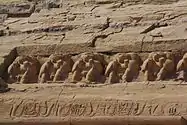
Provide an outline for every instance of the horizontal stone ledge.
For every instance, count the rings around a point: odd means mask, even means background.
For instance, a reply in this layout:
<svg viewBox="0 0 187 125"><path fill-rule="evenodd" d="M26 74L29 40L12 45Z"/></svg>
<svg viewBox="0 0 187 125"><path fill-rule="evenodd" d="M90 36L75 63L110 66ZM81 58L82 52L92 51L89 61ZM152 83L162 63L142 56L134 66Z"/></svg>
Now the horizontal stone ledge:
<svg viewBox="0 0 187 125"><path fill-rule="evenodd" d="M187 51L187 39L173 39L169 40L164 40L148 41L144 41L142 44L142 50L143 52L150 51L148 52L155 51Z"/></svg>
<svg viewBox="0 0 187 125"><path fill-rule="evenodd" d="M46 56L48 56L52 54L65 54L63 53L72 54L78 54L84 52L92 52L93 50L93 48L88 46L91 44L86 43L82 44L78 44L74 43L76 44L64 44L56 45L58 44L42 45L34 45L22 46L16 47L16 49L18 56L29 55Z"/></svg>
<svg viewBox="0 0 187 125"><path fill-rule="evenodd" d="M169 51L186 52L187 50L187 39L179 39L175 40L168 40L152 41L154 42L148 41L144 41L141 45L141 42L136 42L132 44L126 44L116 45L114 41L114 45L104 45L93 47L91 42L76 43L58 44L50 44L36 45L32 45L20 46L16 47L17 53L19 55L31 55L48 56L55 53L58 54L65 54L63 53L72 54L77 54L85 52L93 52L112 53L120 53L133 52L146 53L160 51Z"/></svg>
<svg viewBox="0 0 187 125"><path fill-rule="evenodd" d="M31 118L25 119L5 120L0 122L1 125L44 125L42 124L49 125L89 125L115 125L113 124L120 125L143 125L147 124L152 125L186 125L186 119L180 116L158 116L154 117L154 116L149 117L145 116L136 116L118 117L109 117L102 116L98 117L94 117L90 118L86 117L74 117L62 119L55 119L51 118L47 119L35 119Z"/></svg>
<svg viewBox="0 0 187 125"><path fill-rule="evenodd" d="M120 53L131 52L140 52L140 49L135 49L137 48L136 45L125 45L116 47L110 46L111 47L104 46L98 47L100 48L95 47L91 47L91 43L83 43L75 44L77 43L73 43L69 44L60 44L42 45L36 45L20 46L16 47L16 49L18 56L29 55L44 56L48 56L52 54L77 54L85 52L96 52L107 53L107 52L111 53L115 53L122 52Z"/></svg>

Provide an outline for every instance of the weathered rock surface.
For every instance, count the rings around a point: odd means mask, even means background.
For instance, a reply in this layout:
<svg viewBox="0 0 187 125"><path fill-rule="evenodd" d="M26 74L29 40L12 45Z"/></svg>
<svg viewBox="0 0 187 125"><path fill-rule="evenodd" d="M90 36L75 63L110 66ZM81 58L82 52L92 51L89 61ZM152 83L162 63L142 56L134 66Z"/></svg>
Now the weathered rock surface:
<svg viewBox="0 0 187 125"><path fill-rule="evenodd" d="M186 51L186 17L186 8L187 4L186 1L169 0L163 1L129 1L115 1L110 0L106 1L74 1L49 1L60 4L57 8L44 8L37 12L30 11L32 7L41 4L41 2L35 3L29 3L14 5L15 7L21 7L20 13L22 13L23 8L28 10L32 15L26 18L21 18L21 14L17 14L19 18L8 16L9 18L3 22L3 26L5 27L1 39L3 48L4 41L8 41L5 46L10 43L14 47L18 47L19 53L21 55L26 55L25 49L29 49L31 45L41 45L48 46L52 49L50 53L42 52L43 47L37 47L38 49L31 51L35 54L51 55L54 52L57 46L62 46L62 49L58 50L59 53L68 52L74 52L76 53L84 51L90 50L102 52L135 52L169 51L173 50L180 51ZM10 11L2 8L1 13L6 14ZM66 45L71 47L62 51ZM75 49L79 46L86 49ZM24 50L19 48L19 46L24 46ZM17 13L12 7L10 7L13 12ZM26 10L23 12L27 14Z"/></svg>
<svg viewBox="0 0 187 125"><path fill-rule="evenodd" d="M35 9L35 5L33 4L24 3L20 3L18 4L2 5L0 5L0 14L7 14L9 18L10 17L27 17L31 15L34 11Z"/></svg>
<svg viewBox="0 0 187 125"><path fill-rule="evenodd" d="M184 125L187 114L186 86L187 76L187 62L186 58L187 46L187 0L79 0L29 0L22 2L13 2L9 4L0 5L0 79L0 91L8 90L7 85L4 81L11 83L37 83L43 80L41 83L54 83L52 84L10 84L10 91L6 93L1 93L0 99L0 123L25 121L30 125L29 119L36 120L38 124L42 124L42 120L48 120L55 124L87 124L91 125L104 123L109 124L122 124L121 121L125 124L135 124ZM167 54L172 51L173 56ZM154 116L150 118L145 121L148 116ZM137 119L130 116L138 116ZM117 83L110 85L106 83ZM141 79L145 77L146 81ZM54 54L59 56L52 56ZM171 77L167 78L169 74Z"/></svg>

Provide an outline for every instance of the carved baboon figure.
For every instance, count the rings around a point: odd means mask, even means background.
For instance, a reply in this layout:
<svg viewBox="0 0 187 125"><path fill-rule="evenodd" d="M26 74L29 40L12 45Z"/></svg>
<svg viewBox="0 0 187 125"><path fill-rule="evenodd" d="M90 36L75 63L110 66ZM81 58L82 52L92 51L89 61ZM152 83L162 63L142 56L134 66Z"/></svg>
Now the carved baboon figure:
<svg viewBox="0 0 187 125"><path fill-rule="evenodd" d="M99 72L99 73L104 75L107 64L106 59L105 61L104 55L98 53L94 53L93 58L95 62L96 67Z"/></svg>
<svg viewBox="0 0 187 125"><path fill-rule="evenodd" d="M25 61L32 62L34 61L32 57L28 56L18 56L14 61L14 62L18 62L19 64L23 64Z"/></svg>
<svg viewBox="0 0 187 125"><path fill-rule="evenodd" d="M90 59L89 62L88 62L91 68L90 69L86 75L86 80L90 82L95 82L97 80L96 77L96 76L98 72L96 68L96 64L95 66L94 61L93 59Z"/></svg>
<svg viewBox="0 0 187 125"><path fill-rule="evenodd" d="M22 66L21 67L21 71L24 72L24 73L21 78L20 81L20 83L29 83L32 76L32 69L31 65L32 65L30 62L26 61L24 61Z"/></svg>
<svg viewBox="0 0 187 125"><path fill-rule="evenodd" d="M56 54L51 54L49 57L49 61L50 59L52 63L56 63L57 61L62 59L62 55Z"/></svg>
<svg viewBox="0 0 187 125"><path fill-rule="evenodd" d="M139 71L141 69L140 66L140 64L141 66L143 62L142 61L140 57L137 53L131 53L129 54L131 58L131 60L135 60L139 66Z"/></svg>
<svg viewBox="0 0 187 125"><path fill-rule="evenodd" d="M115 57L119 63L122 63L120 64L124 63L124 60L129 60L130 59L130 55L129 54L119 53L115 55Z"/></svg>
<svg viewBox="0 0 187 125"><path fill-rule="evenodd" d="M89 60L92 59L93 59L93 53L82 53L80 57L80 59L82 59L85 64L83 68L82 75L83 73L83 77L86 77L86 75L91 68L92 67L89 63Z"/></svg>
<svg viewBox="0 0 187 125"><path fill-rule="evenodd" d="M130 53L129 56L130 54L129 62L128 60L128 65L122 77L122 79L125 83L126 80L126 82L130 82L134 79L137 78L138 75L140 70L140 65L141 61L139 56L135 53Z"/></svg>
<svg viewBox="0 0 187 125"><path fill-rule="evenodd" d="M61 60L62 60L62 55L56 54L51 54L48 59L50 60L53 66L50 70L50 80L53 80L57 70L58 70L59 66L58 68L58 61Z"/></svg>
<svg viewBox="0 0 187 125"><path fill-rule="evenodd" d="M80 56L81 59L85 62L89 62L90 59L93 59L93 55L94 57L93 53L85 52L86 53L82 53Z"/></svg>
<svg viewBox="0 0 187 125"><path fill-rule="evenodd" d="M160 57L161 61L160 60L162 68L160 70L157 75L157 80L164 80L168 78L171 78L173 75L175 71L175 68L174 57L173 53L169 52L165 52L167 53L163 53L166 55L166 59L161 58Z"/></svg>
<svg viewBox="0 0 187 125"><path fill-rule="evenodd" d="M47 81L48 81L51 80L49 81L53 80L53 82L62 81L64 81L68 76L71 71L73 64L73 60L72 60L70 55L68 54L61 55L57 54L52 54L48 59L47 63L51 65L48 72L50 73L46 74L47 77L49 77ZM46 81L45 79L44 81Z"/></svg>
<svg viewBox="0 0 187 125"><path fill-rule="evenodd" d="M74 60L73 62L72 58L70 54L65 54L64 56L63 54L62 60L65 62L64 65L66 67L65 72L69 72L68 73L72 71L72 68L74 64Z"/></svg>
<svg viewBox="0 0 187 125"><path fill-rule="evenodd" d="M83 76L82 72L83 72L85 65L85 61L84 63L83 59L80 59L76 61L73 66L72 71L72 75L73 73L72 78L72 82L76 83L77 82L82 80Z"/></svg>
<svg viewBox="0 0 187 125"><path fill-rule="evenodd" d="M152 81L156 79L156 77L158 70L157 72L158 66L156 63L156 62L158 55L158 54L153 52L149 54L148 58L144 61L142 66L141 69L141 70L144 74L144 80L147 81Z"/></svg>
<svg viewBox="0 0 187 125"><path fill-rule="evenodd" d="M28 58L24 56L20 56L16 58L12 64L8 67L8 71L9 79L8 81L9 83L20 82L20 80L24 72L23 70L21 73L21 67L24 61L28 60L30 58Z"/></svg>
<svg viewBox="0 0 187 125"><path fill-rule="evenodd" d="M105 66L107 63L105 60L103 55L102 54L94 53L85 53L81 54L80 58L82 59L85 65L84 65L83 69L82 74L86 81L93 82L104 82L104 78L105 80L104 76ZM92 74L94 73L92 72L98 72L96 73ZM92 79L91 77L92 75Z"/></svg>
<svg viewBox="0 0 187 125"><path fill-rule="evenodd" d="M9 83L20 82L18 80L18 76L20 73L20 64L17 62L13 62L8 68L8 73L9 77L8 81Z"/></svg>
<svg viewBox="0 0 187 125"><path fill-rule="evenodd" d="M62 77L64 65L63 67L63 61L61 59L57 61L56 64L56 69L57 69L53 79L53 82L61 81L64 79Z"/></svg>
<svg viewBox="0 0 187 125"><path fill-rule="evenodd" d="M87 74L86 75L86 81L91 82L104 82L104 74L102 74L103 70L102 72L103 68L102 65L99 61L91 59L89 60L89 64L91 67Z"/></svg>
<svg viewBox="0 0 187 125"><path fill-rule="evenodd" d="M177 80L182 80L187 81L187 53L185 53L182 59L178 62L176 70L177 70L178 74Z"/></svg>
<svg viewBox="0 0 187 125"><path fill-rule="evenodd" d="M111 61L108 65L106 69L105 74L108 78L109 76L108 81L108 83L119 83L120 82L120 78L118 72L119 74L119 70L120 64L116 58L115 60Z"/></svg>
<svg viewBox="0 0 187 125"><path fill-rule="evenodd" d="M14 62L10 65L8 69L9 79L8 81L12 83L12 82L29 83L35 83L37 82L37 78L39 70L39 63L37 59L33 57L27 56L20 56L16 58Z"/></svg>
<svg viewBox="0 0 187 125"><path fill-rule="evenodd" d="M50 80L51 80L51 76L50 78L52 71L53 73L54 66L51 60L50 59L50 58L41 66L38 78L38 82L40 83L44 83Z"/></svg>
<svg viewBox="0 0 187 125"><path fill-rule="evenodd" d="M154 74L156 77L155 81L157 79L159 71L162 69L166 60L166 56L165 53L160 52L156 52L153 57L153 59L156 64L154 68Z"/></svg>
<svg viewBox="0 0 187 125"><path fill-rule="evenodd" d="M105 74L107 76L109 76L109 80L108 81L112 83L120 82L122 80L124 82L129 82L136 78L137 78L138 75L140 70L141 60L138 54L134 53L129 53L125 54L121 53L119 53L114 56L114 61L112 61L108 64Z"/></svg>
<svg viewBox="0 0 187 125"><path fill-rule="evenodd" d="M60 60L55 60L57 61L53 63L55 63L55 74L53 80L53 82L62 81L66 80L68 77L68 76L72 69L73 64L73 60L72 60L70 55L68 54L64 55L62 55L61 58L57 58Z"/></svg>
<svg viewBox="0 0 187 125"><path fill-rule="evenodd" d="M126 54L118 53L120 54L116 54L116 58L119 64L120 64L119 71L119 76L122 77L128 67L129 61L131 59L130 54Z"/></svg>

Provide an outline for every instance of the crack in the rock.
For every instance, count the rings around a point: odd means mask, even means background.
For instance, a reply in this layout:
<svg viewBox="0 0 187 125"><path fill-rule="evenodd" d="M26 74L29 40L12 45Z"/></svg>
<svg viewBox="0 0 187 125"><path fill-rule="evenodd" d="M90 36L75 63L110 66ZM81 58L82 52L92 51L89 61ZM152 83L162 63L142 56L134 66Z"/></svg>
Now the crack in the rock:
<svg viewBox="0 0 187 125"><path fill-rule="evenodd" d="M175 15L171 17L167 18L164 18L155 23L154 23L150 26L144 30L139 34L142 34L147 33L155 29L156 28L164 27L168 26L167 21L170 20L174 19L187 14L187 13L183 13L181 14Z"/></svg>
<svg viewBox="0 0 187 125"><path fill-rule="evenodd" d="M115 32L114 30L113 32L106 34L102 34L102 33L98 35L93 36L91 39L92 40L87 41L92 44L89 45L89 47L96 47L95 44L98 38L100 38L104 39L113 34L122 32L123 31L123 27L122 26L120 30Z"/></svg>
<svg viewBox="0 0 187 125"><path fill-rule="evenodd" d="M58 95L58 101L63 91L63 88L61 88L61 90L59 94Z"/></svg>
<svg viewBox="0 0 187 125"><path fill-rule="evenodd" d="M180 13L182 14L175 15L171 17L164 19L160 20L160 22L162 22L174 19L181 16L186 15L187 15L187 13Z"/></svg>
<svg viewBox="0 0 187 125"><path fill-rule="evenodd" d="M146 36L143 36L143 37L141 41L141 46L140 50L142 53L143 48L144 40Z"/></svg>
<svg viewBox="0 0 187 125"><path fill-rule="evenodd" d="M144 34L149 32L155 29L156 28L165 27L169 25L166 23L161 22L157 22L155 23L154 23L147 28L143 30L140 34Z"/></svg>
<svg viewBox="0 0 187 125"><path fill-rule="evenodd" d="M45 33L46 34L43 34L35 38L34 40L42 39L44 37L49 35Z"/></svg>
<svg viewBox="0 0 187 125"><path fill-rule="evenodd" d="M92 6L91 12L98 7L100 6L97 5L93 7Z"/></svg>
<svg viewBox="0 0 187 125"><path fill-rule="evenodd" d="M66 34L64 32L62 39L61 37L60 43L62 43L66 36Z"/></svg>

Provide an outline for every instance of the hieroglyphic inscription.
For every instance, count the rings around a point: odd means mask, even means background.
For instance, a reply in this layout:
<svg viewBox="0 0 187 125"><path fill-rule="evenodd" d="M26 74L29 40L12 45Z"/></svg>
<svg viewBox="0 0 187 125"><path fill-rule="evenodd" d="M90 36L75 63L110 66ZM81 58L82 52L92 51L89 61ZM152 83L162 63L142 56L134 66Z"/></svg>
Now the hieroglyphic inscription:
<svg viewBox="0 0 187 125"><path fill-rule="evenodd" d="M156 103L151 103L144 101L134 101L128 100L120 101L116 100L104 101L81 101L83 102L77 101L70 102L60 101L47 101L27 100L23 100L12 105L12 109L10 111L10 116L13 117L65 117L69 117L67 116L76 117L85 116L89 117L98 116L137 116L142 115L157 116L159 115L164 116L168 115L173 116L177 116L187 114L187 103L165 103L167 104L160 103L162 104Z"/></svg>

